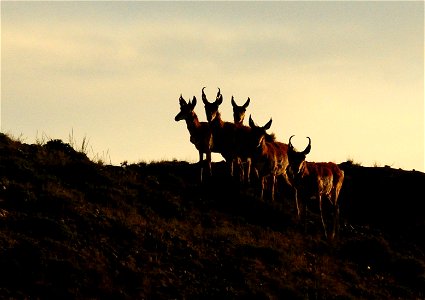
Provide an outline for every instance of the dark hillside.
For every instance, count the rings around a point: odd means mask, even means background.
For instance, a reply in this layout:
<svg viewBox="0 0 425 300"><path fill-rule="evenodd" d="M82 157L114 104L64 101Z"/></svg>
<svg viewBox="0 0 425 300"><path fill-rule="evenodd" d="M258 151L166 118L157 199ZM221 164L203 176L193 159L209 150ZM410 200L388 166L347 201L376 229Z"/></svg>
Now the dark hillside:
<svg viewBox="0 0 425 300"><path fill-rule="evenodd" d="M125 165L121 167L97 164L61 141L54 140L42 145L21 144L0 133L0 298L13 299L215 299L219 298L330 299L425 299L425 222L423 206L425 173L384 168L366 168L347 163L341 164L346 176L341 196L341 228L338 239L330 244L324 240L314 207L305 233L295 220L293 200L278 200L274 203L259 201L252 186L240 186L227 176L223 162L213 164L214 177L201 187L198 183L198 165L175 161Z"/></svg>

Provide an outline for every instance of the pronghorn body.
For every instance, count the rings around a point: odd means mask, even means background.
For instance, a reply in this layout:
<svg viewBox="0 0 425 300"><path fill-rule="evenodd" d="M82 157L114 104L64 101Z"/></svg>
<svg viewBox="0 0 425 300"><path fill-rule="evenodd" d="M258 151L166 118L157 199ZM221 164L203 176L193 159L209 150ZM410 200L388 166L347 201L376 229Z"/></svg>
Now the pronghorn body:
<svg viewBox="0 0 425 300"><path fill-rule="evenodd" d="M237 105L232 95L231 102L233 110L234 124L238 127L235 133L236 135L236 146L243 144L246 138L246 134L250 131L249 127L242 125L245 117L246 109L249 106L250 100L249 96L247 100L242 106ZM251 166L251 156L249 152L247 155L240 155L234 159L232 163L237 165L239 170L240 181L243 182L245 181L249 183L250 182ZM240 149L239 153L243 153L244 149ZM244 167L244 166L246 166L246 171Z"/></svg>
<svg viewBox="0 0 425 300"><path fill-rule="evenodd" d="M301 152L297 152L291 144L292 135L289 141L288 155L289 161L288 172L290 180L296 191L296 201L299 218L301 215L301 203L303 208L304 222L306 217L306 207L308 199L315 197L319 203L320 214L325 236L328 237L327 226L323 216L322 205L322 198L324 197L328 199L333 208L333 226L330 238L333 239L338 228L339 218L339 207L338 198L344 179L344 173L335 163L329 162L322 162L318 163L305 161L305 157L311 151L311 139L309 138L309 143L306 149Z"/></svg>
<svg viewBox="0 0 425 300"><path fill-rule="evenodd" d="M274 136L266 133L266 132L270 127L272 122L271 118L267 124L261 127L256 125L250 116L249 124L252 129L251 138L252 161L261 182L261 198L263 198L267 180L270 180L270 187L271 199L274 200L275 194L275 189L278 176L282 175L287 183L288 181L286 171L288 164L288 158L287 153L288 149L288 145L275 140Z"/></svg>
<svg viewBox="0 0 425 300"><path fill-rule="evenodd" d="M195 146L198 151L199 155L199 163L201 170L200 179L202 183L203 175L203 155L206 154L207 166L207 170L209 175L211 175L211 156L212 138L212 134L208 122L200 122L194 110L197 102L196 97L193 97L193 100L187 103L181 95L179 101L180 105L180 112L175 116L175 121L185 120L187 125L188 130L190 134L190 140Z"/></svg>

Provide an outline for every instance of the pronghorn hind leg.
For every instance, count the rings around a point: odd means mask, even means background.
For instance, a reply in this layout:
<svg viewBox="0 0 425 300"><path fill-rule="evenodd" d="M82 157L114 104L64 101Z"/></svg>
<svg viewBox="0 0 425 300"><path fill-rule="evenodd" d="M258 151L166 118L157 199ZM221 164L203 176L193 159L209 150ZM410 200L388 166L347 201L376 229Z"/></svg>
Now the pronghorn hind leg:
<svg viewBox="0 0 425 300"><path fill-rule="evenodd" d="M333 239L338 232L339 230L339 213L340 213L339 209L338 196L338 192L336 191L333 195L331 203L332 203L333 209L333 225L332 234L331 238Z"/></svg>
<svg viewBox="0 0 425 300"><path fill-rule="evenodd" d="M322 225L324 230L325 238L328 239L328 236L326 223L324 219L323 212L322 204L322 199L321 195L318 195L318 199L319 203L320 213Z"/></svg>
<svg viewBox="0 0 425 300"><path fill-rule="evenodd" d="M271 180L271 199L274 203L275 197L275 192L276 180L276 176L274 175L272 175Z"/></svg>
<svg viewBox="0 0 425 300"><path fill-rule="evenodd" d="M333 227L331 237L331 239L334 239L336 234L338 234L339 230L339 207L336 202L334 205L334 206Z"/></svg>

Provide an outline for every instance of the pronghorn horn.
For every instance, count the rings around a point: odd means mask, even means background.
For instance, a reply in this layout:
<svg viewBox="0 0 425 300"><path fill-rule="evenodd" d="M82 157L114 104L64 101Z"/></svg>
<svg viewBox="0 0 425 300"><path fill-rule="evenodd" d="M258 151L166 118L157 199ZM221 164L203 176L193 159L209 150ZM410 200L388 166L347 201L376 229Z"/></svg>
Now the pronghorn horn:
<svg viewBox="0 0 425 300"><path fill-rule="evenodd" d="M203 87L202 90L202 99L205 104L209 103L204 92L205 87Z"/></svg>
<svg viewBox="0 0 425 300"><path fill-rule="evenodd" d="M248 106L250 102L250 99L249 96L246 102L243 106L244 109L245 107L245 110Z"/></svg>
<svg viewBox="0 0 425 300"><path fill-rule="evenodd" d="M262 127L266 130L270 129L270 128L272 124L272 119L271 117L267 124L266 124Z"/></svg>
<svg viewBox="0 0 425 300"><path fill-rule="evenodd" d="M179 100L180 106L183 106L187 104L183 97L182 98L182 94L181 93Z"/></svg>
<svg viewBox="0 0 425 300"><path fill-rule="evenodd" d="M192 108L194 108L196 106L197 102L197 100L195 96L193 96L192 103Z"/></svg>
<svg viewBox="0 0 425 300"><path fill-rule="evenodd" d="M231 103L233 107L237 107L239 105L236 104L234 100L234 96L232 95L231 99Z"/></svg>
<svg viewBox="0 0 425 300"><path fill-rule="evenodd" d="M218 88L217 96L216 97L216 101L217 105L220 105L221 104L223 100L223 96L221 95L220 88Z"/></svg>
<svg viewBox="0 0 425 300"><path fill-rule="evenodd" d="M304 149L303 154L305 154L305 155L309 153L311 149L311 141L310 137L307 137L309 141L309 143L305 150Z"/></svg>
<svg viewBox="0 0 425 300"><path fill-rule="evenodd" d="M291 149L293 149L294 148L291 142L291 140L294 136L293 134L289 139L289 143L288 147Z"/></svg>

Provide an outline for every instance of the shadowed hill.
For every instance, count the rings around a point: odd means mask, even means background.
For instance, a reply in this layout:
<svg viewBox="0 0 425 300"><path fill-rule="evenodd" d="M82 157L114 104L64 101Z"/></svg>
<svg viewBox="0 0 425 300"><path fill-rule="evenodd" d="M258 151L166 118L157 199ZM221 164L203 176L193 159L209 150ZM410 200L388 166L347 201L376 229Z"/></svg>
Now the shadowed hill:
<svg viewBox="0 0 425 300"><path fill-rule="evenodd" d="M224 163L213 163L213 177L203 186L198 185L198 165L177 161L133 164L120 167L97 164L61 141L54 140L42 145L24 145L0 133L0 298L113 299L254 298L322 299L335 298L396 299L425 298L425 259L423 203L425 174L388 168L365 168L348 163L340 164L347 176L341 194L341 229L338 240L330 244L324 240L314 207L305 233L296 222L290 192L282 201L283 187L274 203L260 201L253 186L238 186L227 174Z"/></svg>

